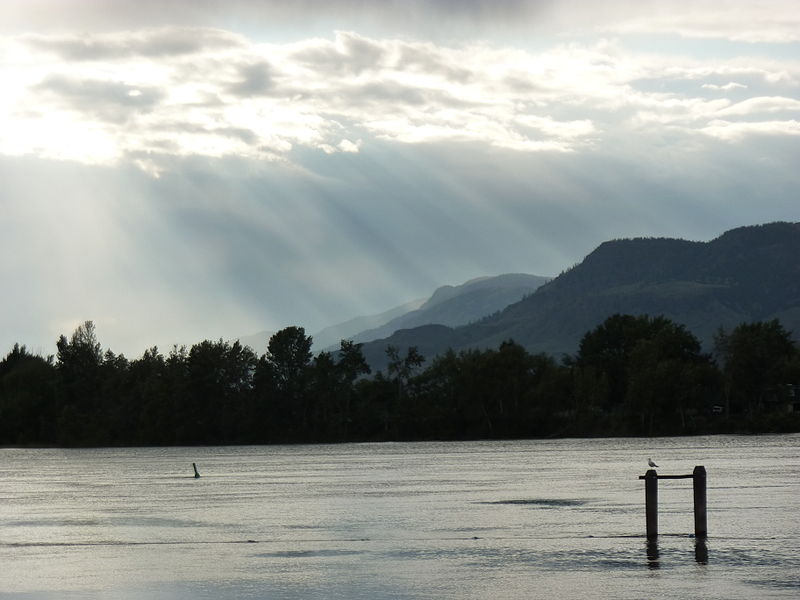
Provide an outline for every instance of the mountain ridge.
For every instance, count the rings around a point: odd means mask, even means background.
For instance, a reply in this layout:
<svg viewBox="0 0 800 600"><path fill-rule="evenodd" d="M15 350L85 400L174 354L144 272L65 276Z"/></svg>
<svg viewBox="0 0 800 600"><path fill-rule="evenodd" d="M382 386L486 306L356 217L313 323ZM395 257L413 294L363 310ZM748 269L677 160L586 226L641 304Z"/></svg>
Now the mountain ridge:
<svg viewBox="0 0 800 600"><path fill-rule="evenodd" d="M357 317L348 320L325 328L316 333L312 337L315 348L323 348L336 347L342 339L350 339L364 331L378 327L402 315L417 309L426 302L426 298L420 298L402 304L377 314Z"/></svg>
<svg viewBox="0 0 800 600"><path fill-rule="evenodd" d="M385 347L390 344L402 349L415 344L428 360L450 348L458 350L495 347L510 338L530 351L559 355L574 353L582 335L615 313L662 315L684 325L698 337L707 349L718 327L732 328L742 322L777 318L796 335L800 332L800 223L778 222L732 229L707 242L690 241L674 238L630 238L603 242L578 264L542 286L535 292L501 311L476 323L455 328L410 330L365 344L362 350L373 368L385 367Z"/></svg>
<svg viewBox="0 0 800 600"><path fill-rule="evenodd" d="M341 340L346 339L360 344L391 335L398 330L436 324L450 326L464 325L478 320L500 310L530 294L552 278L522 273L507 273L501 275L477 277L456 285L444 285L437 287L429 297L410 301L377 314L357 317L325 328L311 335L315 351L337 351ZM263 331L256 334L238 337L239 342L263 352L273 332Z"/></svg>
<svg viewBox="0 0 800 600"><path fill-rule="evenodd" d="M364 343L391 335L396 331L434 324L454 327L474 322L502 309L533 292L552 278L520 273L510 273L501 275L476 278L456 286L441 286L417 309L401 315L375 328L364 331L352 337L353 342Z"/></svg>

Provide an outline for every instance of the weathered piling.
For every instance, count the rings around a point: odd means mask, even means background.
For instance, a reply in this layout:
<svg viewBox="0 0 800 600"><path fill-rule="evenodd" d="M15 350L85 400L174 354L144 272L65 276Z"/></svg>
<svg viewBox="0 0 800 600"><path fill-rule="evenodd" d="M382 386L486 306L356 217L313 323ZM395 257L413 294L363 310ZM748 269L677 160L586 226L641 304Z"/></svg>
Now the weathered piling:
<svg viewBox="0 0 800 600"><path fill-rule="evenodd" d="M658 536L658 477L655 469L649 469L645 475L645 493L646 515L646 533L648 539L652 539Z"/></svg>
<svg viewBox="0 0 800 600"><path fill-rule="evenodd" d="M695 466L693 473L694 521L695 519L695 537L698 539L703 539L707 537L707 509L706 486L706 471L704 466Z"/></svg>
<svg viewBox="0 0 800 600"><path fill-rule="evenodd" d="M647 539L657 538L658 533L658 479L693 479L695 531L695 537L704 540L707 536L706 474L705 466L696 466L692 474L682 475L658 475L654 469L648 470L644 476L638 477L645 480L646 528Z"/></svg>

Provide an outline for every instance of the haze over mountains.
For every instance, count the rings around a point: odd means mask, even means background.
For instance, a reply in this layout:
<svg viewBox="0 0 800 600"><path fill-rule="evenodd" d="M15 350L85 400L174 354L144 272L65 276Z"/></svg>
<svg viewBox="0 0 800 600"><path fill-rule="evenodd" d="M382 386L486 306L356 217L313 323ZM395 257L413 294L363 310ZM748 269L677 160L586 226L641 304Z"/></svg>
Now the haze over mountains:
<svg viewBox="0 0 800 600"><path fill-rule="evenodd" d="M369 328L331 338L325 335L328 329L314 336L315 344L325 347L338 344L341 339L347 338L359 343L367 342L392 335L395 331L435 324L456 327L474 322L500 310L530 294L552 278L526 274L504 274L498 276L477 278L457 286L446 285L439 288L426 300L413 310L402 311L402 307L394 310L399 314ZM378 320L391 314L385 312Z"/></svg>
<svg viewBox="0 0 800 600"><path fill-rule="evenodd" d="M315 351L328 350L338 350L341 339L347 339L360 343L367 342L392 335L395 331L431 324L438 324L454 327L469 324L501 310L513 303L532 293L552 278L519 273L476 278L459 285L445 285L437 288L429 298L417 299L395 307L376 315L362 316L331 326L312 334ZM263 331L256 334L238 338L240 342L260 352L265 351L268 340L274 332Z"/></svg>
<svg viewBox="0 0 800 600"><path fill-rule="evenodd" d="M476 323L455 327L433 321L420 327L400 329L391 335L364 344L363 353L374 369L385 367L385 348L391 344L403 351L414 345L428 360L450 348L456 350L493 347L510 338L530 351L558 355L575 353L582 335L615 313L662 315L686 326L710 350L714 333L721 327L730 329L743 322L777 319L797 336L800 331L800 223L779 222L730 230L710 242L698 242L666 238L640 238L609 241L602 244L577 265L521 300Z"/></svg>
<svg viewBox="0 0 800 600"><path fill-rule="evenodd" d="M315 349L326 349L330 347L337 346L342 339L353 339L363 332L381 327L397 318L416 310L426 302L425 298L420 298L390 309L380 314L356 317L347 321L328 327L313 335L313 341ZM370 339L375 339L381 336L376 336ZM390 335L393 331L385 335Z"/></svg>

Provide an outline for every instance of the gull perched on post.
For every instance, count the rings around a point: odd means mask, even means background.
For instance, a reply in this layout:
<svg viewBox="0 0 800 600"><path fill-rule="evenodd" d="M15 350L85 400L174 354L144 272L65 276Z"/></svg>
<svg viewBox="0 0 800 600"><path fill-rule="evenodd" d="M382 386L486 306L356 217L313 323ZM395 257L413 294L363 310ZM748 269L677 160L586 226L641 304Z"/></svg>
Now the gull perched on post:
<svg viewBox="0 0 800 600"><path fill-rule="evenodd" d="M648 464L651 468L655 468L659 466L650 458L648 458Z"/></svg>

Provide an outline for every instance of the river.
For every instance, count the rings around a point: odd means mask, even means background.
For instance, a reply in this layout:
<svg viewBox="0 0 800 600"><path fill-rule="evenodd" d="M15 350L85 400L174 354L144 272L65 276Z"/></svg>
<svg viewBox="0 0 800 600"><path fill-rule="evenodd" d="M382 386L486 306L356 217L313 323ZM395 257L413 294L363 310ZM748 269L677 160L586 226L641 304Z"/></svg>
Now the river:
<svg viewBox="0 0 800 600"><path fill-rule="evenodd" d="M0 449L0 600L81 599L413 599L648 598L693 599L798 598L800 586L800 435L673 438L400 443L237 447L83 449ZM696 465L705 465L708 475L708 541L698 545L693 536L691 479L659 481L659 537L656 545L645 543L644 482L648 456L659 464L659 474L689 474ZM192 463L197 463L201 478L193 478Z"/></svg>

